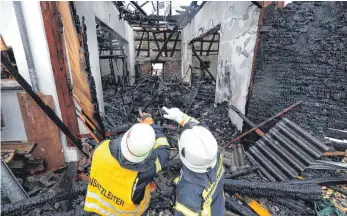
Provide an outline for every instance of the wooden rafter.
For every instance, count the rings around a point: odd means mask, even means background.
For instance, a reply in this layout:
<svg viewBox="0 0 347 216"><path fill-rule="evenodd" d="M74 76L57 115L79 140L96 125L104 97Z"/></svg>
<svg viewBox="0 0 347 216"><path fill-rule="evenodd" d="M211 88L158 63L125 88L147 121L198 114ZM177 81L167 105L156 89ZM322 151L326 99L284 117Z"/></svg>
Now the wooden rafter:
<svg viewBox="0 0 347 216"><path fill-rule="evenodd" d="M160 49L159 43L158 42L158 38L157 40L156 36L154 32L152 32L154 40L156 43L158 50Z"/></svg>
<svg viewBox="0 0 347 216"><path fill-rule="evenodd" d="M215 34L214 33L211 41L209 45L209 47L207 51L206 56L208 56L210 51L213 44L213 42L215 38Z"/></svg>
<svg viewBox="0 0 347 216"><path fill-rule="evenodd" d="M150 57L150 43L149 36L149 32L147 32L147 41L148 53L148 57Z"/></svg>
<svg viewBox="0 0 347 216"><path fill-rule="evenodd" d="M169 56L167 54L167 43L165 43L163 48L165 52L165 57ZM165 42L167 40L167 36L165 31L164 33L164 38ZM168 40L169 40L169 39L168 38Z"/></svg>
<svg viewBox="0 0 347 216"><path fill-rule="evenodd" d="M202 57L203 45L203 41L201 39L200 46L200 54Z"/></svg>
<svg viewBox="0 0 347 216"><path fill-rule="evenodd" d="M176 39L174 43L172 52L171 53L170 57L172 57L175 51L176 47L180 34L179 32L176 37Z"/></svg>
<svg viewBox="0 0 347 216"><path fill-rule="evenodd" d="M139 56L142 44L143 39L145 32L145 31L142 32L141 41L140 42L138 51L137 56Z"/></svg>
<svg viewBox="0 0 347 216"><path fill-rule="evenodd" d="M158 41L159 42L165 42L165 40L160 38L154 38L156 39L150 38L149 41L152 42ZM140 36L139 38L135 38L134 41L141 41L141 40ZM177 40L175 39L170 39L169 42L174 42ZM209 40L207 41L203 41L206 42L212 42ZM181 41L179 38L178 42ZM215 42L219 42L217 41L212 41ZM153 32L148 32L151 33Z"/></svg>
<svg viewBox="0 0 347 216"><path fill-rule="evenodd" d="M219 41L217 44L217 54L219 51ZM218 37L220 40L220 35L218 33Z"/></svg>

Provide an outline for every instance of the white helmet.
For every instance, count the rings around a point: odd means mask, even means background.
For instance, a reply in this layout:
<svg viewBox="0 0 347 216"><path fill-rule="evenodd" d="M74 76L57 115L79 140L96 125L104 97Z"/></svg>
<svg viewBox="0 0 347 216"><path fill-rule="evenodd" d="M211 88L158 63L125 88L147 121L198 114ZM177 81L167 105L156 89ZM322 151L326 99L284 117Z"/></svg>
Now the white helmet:
<svg viewBox="0 0 347 216"><path fill-rule="evenodd" d="M123 135L121 142L121 150L122 154L125 158L131 162L137 163L141 162L147 158L147 157L150 153L154 145L155 141L155 133L153 129L150 125L142 123L138 123L134 125Z"/></svg>
<svg viewBox="0 0 347 216"><path fill-rule="evenodd" d="M204 173L211 169L216 165L218 148L217 141L209 130L201 126L194 126L193 128L185 130L180 137L179 142L179 149L180 157L183 163L186 167L194 172L199 173Z"/></svg>

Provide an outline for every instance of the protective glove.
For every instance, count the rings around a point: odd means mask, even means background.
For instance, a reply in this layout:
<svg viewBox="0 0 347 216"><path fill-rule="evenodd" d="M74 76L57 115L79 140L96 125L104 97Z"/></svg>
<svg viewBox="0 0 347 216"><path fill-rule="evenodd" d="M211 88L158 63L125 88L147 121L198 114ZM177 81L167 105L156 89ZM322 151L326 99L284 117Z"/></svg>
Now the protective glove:
<svg viewBox="0 0 347 216"><path fill-rule="evenodd" d="M141 123L143 123L147 124L152 125L154 122L151 115L152 114L144 113L140 110L139 111L140 118L136 119Z"/></svg>
<svg viewBox="0 0 347 216"><path fill-rule="evenodd" d="M164 118L176 121L178 123L182 126L184 126L185 123L189 121L190 117L184 113L179 110L181 109L175 108L170 108L164 107L162 108L166 113L165 115L164 113Z"/></svg>

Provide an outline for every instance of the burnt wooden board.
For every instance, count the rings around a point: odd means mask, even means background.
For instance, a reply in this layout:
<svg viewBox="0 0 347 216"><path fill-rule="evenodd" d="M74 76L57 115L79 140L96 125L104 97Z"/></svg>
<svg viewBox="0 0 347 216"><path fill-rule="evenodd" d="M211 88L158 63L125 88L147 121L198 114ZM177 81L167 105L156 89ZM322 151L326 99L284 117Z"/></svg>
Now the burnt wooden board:
<svg viewBox="0 0 347 216"><path fill-rule="evenodd" d="M58 7L64 31L65 38L65 42L67 47L71 70L73 82L73 92L84 105L84 111L90 115L88 116L93 116L94 107L91 101L91 94L87 75L85 71L84 64L84 55L80 45L80 39L76 31L71 14L70 10L69 3L65 1L66 2L59 2Z"/></svg>
<svg viewBox="0 0 347 216"><path fill-rule="evenodd" d="M71 83L70 79L70 75L68 70L67 55L65 51L65 45L63 32L61 26L61 21L58 9L58 2L53 2L44 1L40 2L41 8L44 24L48 45L50 53L50 57L55 81L62 118L64 123L70 130L73 135L77 137L78 131L79 133L77 118L75 110L75 106L72 97L72 93L70 89L69 83ZM69 146L73 146L70 140L67 140Z"/></svg>
<svg viewBox="0 0 347 216"><path fill-rule="evenodd" d="M28 94L24 92L17 93L17 95L25 128L27 136L28 142L32 142L37 143L37 146L32 153L34 157L41 157L46 159L48 170L56 170L64 164L64 159L62 147L60 140L59 128L55 125ZM53 101L52 96L42 94L38 92L38 96L43 100L45 104L49 106L54 110Z"/></svg>

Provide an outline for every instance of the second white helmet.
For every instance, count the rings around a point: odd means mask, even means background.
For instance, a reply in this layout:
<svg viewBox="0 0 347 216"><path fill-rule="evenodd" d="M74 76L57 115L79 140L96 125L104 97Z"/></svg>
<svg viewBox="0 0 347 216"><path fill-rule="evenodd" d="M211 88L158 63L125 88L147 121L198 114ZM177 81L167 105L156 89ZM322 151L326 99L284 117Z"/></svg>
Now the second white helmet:
<svg viewBox="0 0 347 216"><path fill-rule="evenodd" d="M121 142L121 150L122 154L125 158L131 162L137 163L141 162L147 158L147 157L150 153L154 145L155 141L155 133L153 129L150 125L142 123L138 123L134 125L123 135Z"/></svg>
<svg viewBox="0 0 347 216"><path fill-rule="evenodd" d="M216 140L210 131L204 127L200 126L194 126L193 128L184 130L180 137L179 142L179 149L180 157L183 163L186 167L194 172L200 173L204 173L208 171L216 165L217 159L218 146Z"/></svg>

